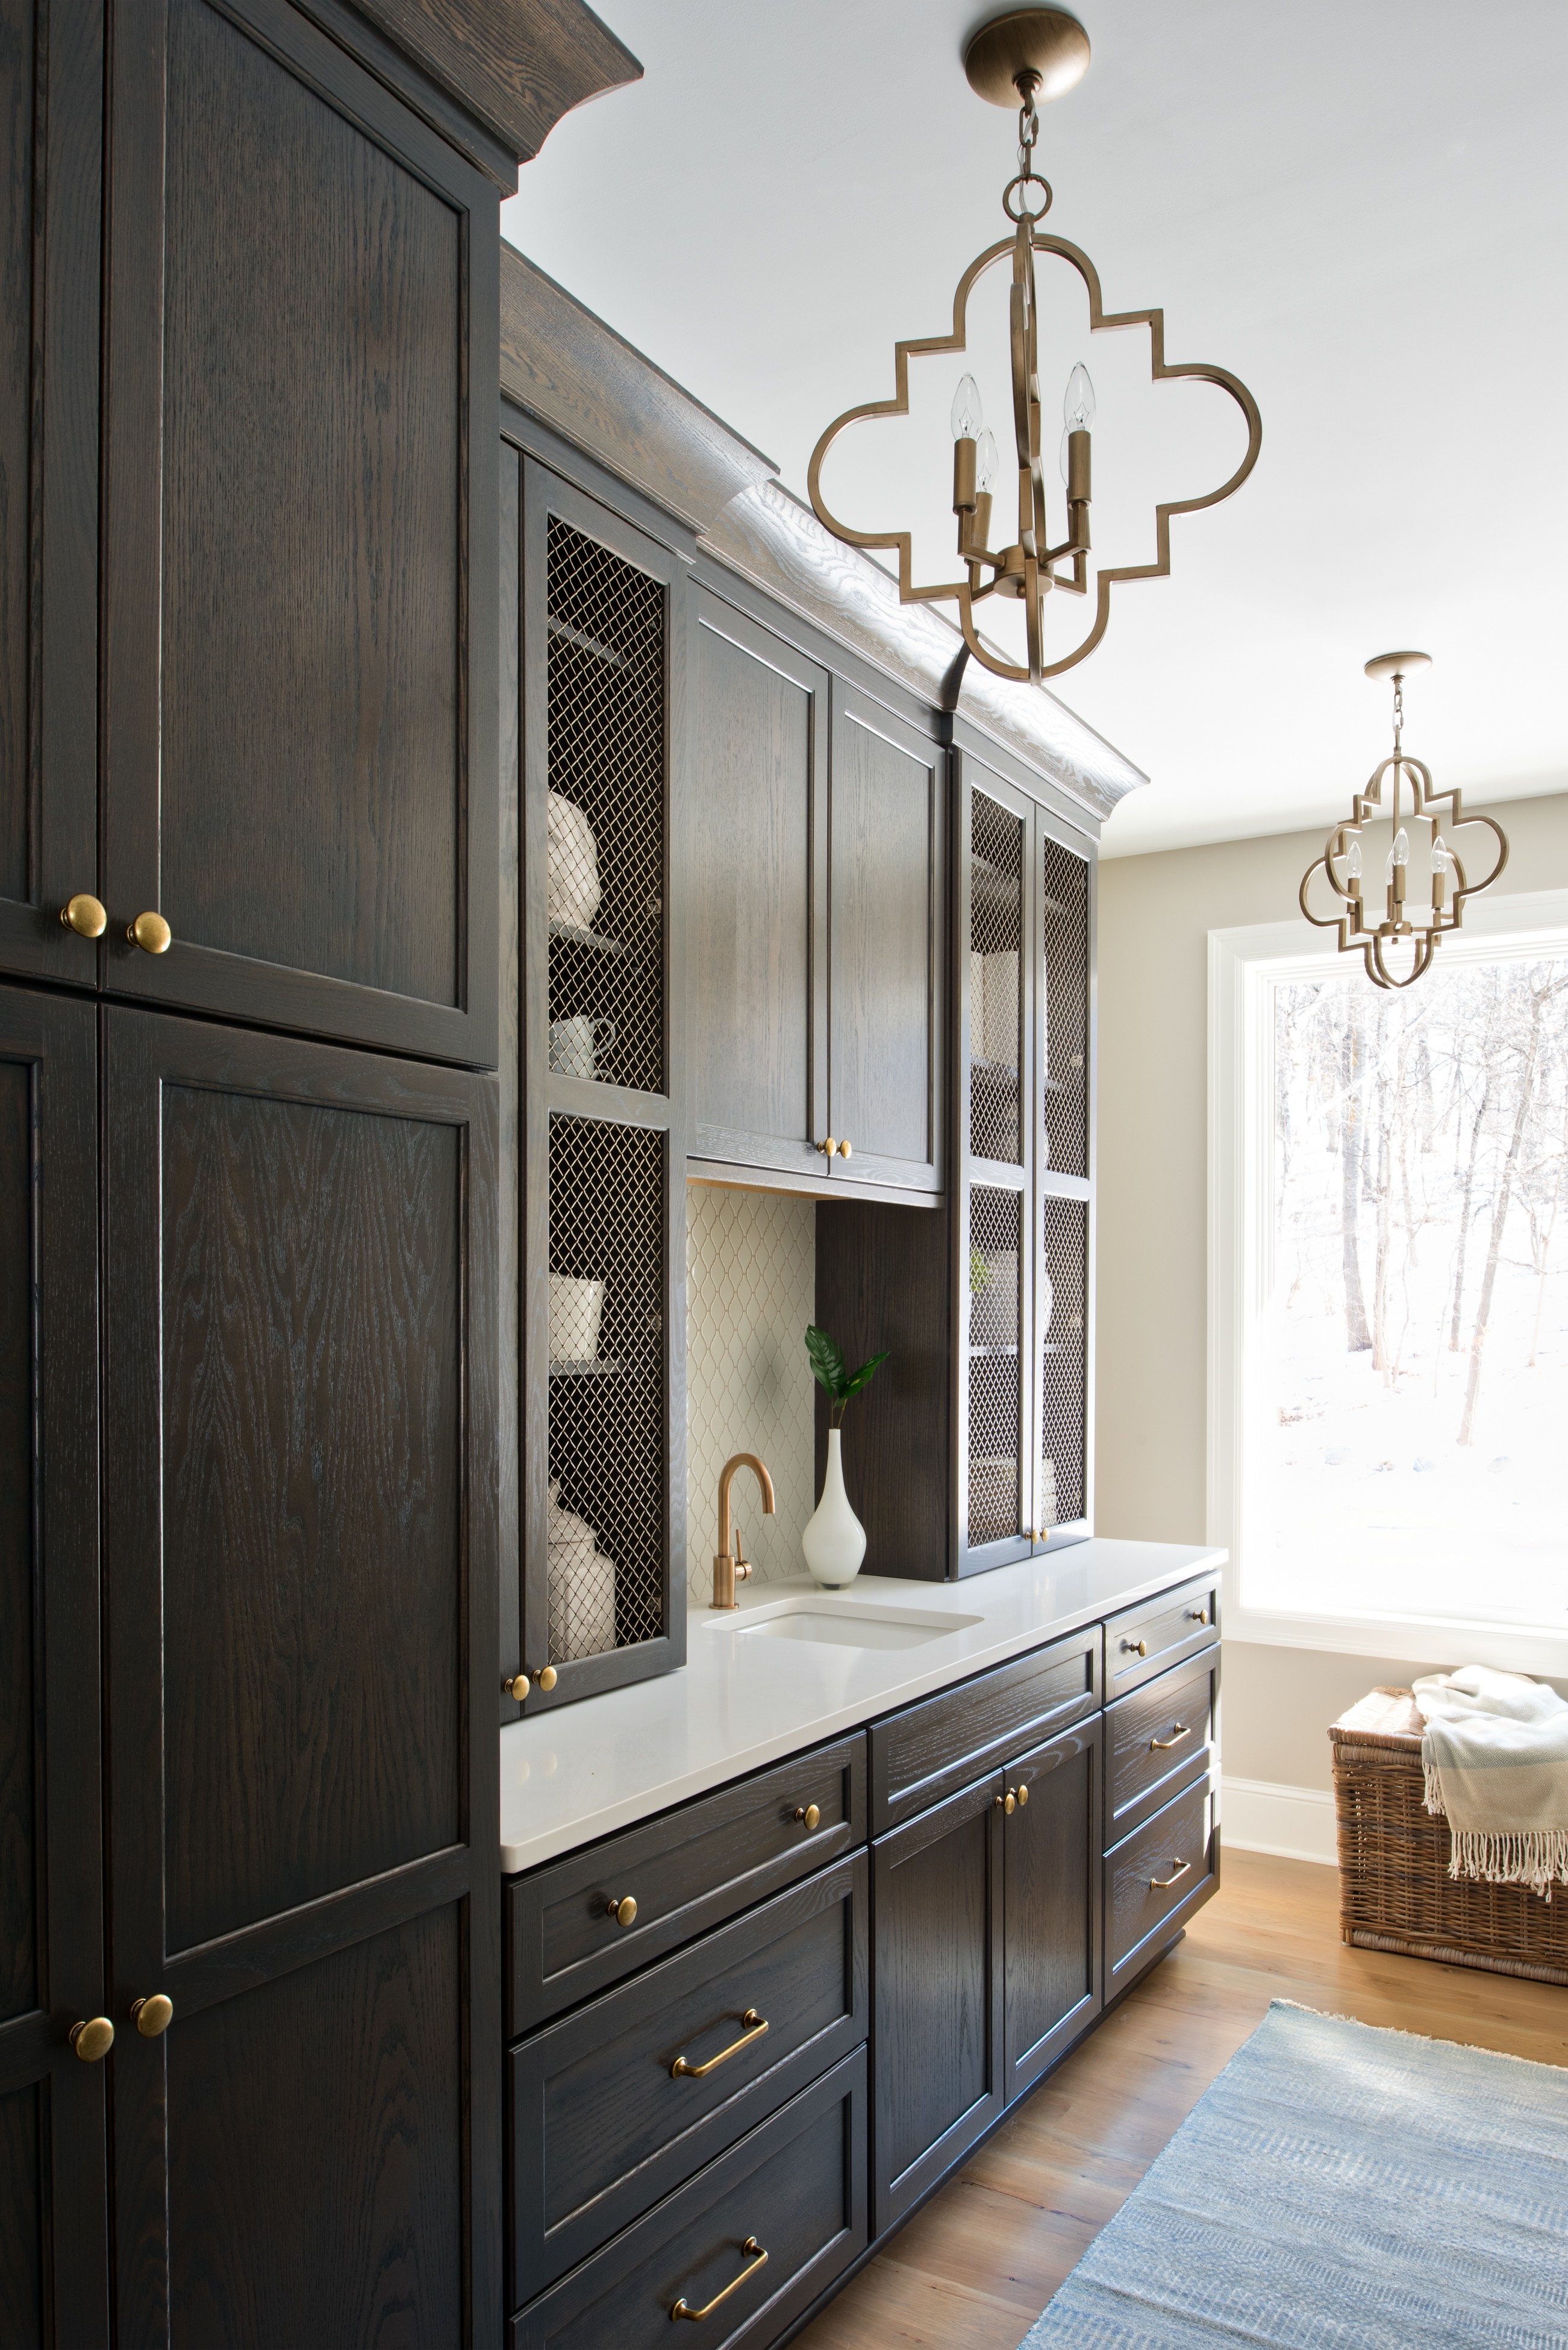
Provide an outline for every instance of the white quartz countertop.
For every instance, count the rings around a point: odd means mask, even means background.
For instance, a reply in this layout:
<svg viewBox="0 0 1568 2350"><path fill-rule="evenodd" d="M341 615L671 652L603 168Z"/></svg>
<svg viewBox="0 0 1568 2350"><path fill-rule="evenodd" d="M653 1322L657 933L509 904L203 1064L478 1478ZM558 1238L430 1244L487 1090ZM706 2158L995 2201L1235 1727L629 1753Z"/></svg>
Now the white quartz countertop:
<svg viewBox="0 0 1568 2350"><path fill-rule="evenodd" d="M504 1873L519 1872L921 1698L1225 1561L1226 1553L1213 1548L1095 1538L1061 1551L948 1585L863 1575L842 1595L817 1590L805 1577L744 1586L737 1611L691 1608L686 1668L516 1721L501 1730L501 1861ZM813 1611L873 1611L966 1620L914 1646L881 1649L806 1638L762 1637L756 1614L797 1593L811 1594Z"/></svg>

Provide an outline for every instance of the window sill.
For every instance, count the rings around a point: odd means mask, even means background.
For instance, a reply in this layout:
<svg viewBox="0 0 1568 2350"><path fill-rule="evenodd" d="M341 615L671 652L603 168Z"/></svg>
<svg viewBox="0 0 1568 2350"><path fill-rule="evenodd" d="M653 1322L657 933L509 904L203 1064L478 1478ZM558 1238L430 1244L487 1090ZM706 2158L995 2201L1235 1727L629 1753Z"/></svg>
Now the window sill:
<svg viewBox="0 0 1568 2350"><path fill-rule="evenodd" d="M1431 1670L1451 1669L1473 1662L1557 1679L1568 1679L1568 1628L1554 1629L1422 1617L1334 1617L1249 1607L1231 1598L1222 1619L1225 1636L1230 1639L1262 1645L1298 1648L1408 1663Z"/></svg>

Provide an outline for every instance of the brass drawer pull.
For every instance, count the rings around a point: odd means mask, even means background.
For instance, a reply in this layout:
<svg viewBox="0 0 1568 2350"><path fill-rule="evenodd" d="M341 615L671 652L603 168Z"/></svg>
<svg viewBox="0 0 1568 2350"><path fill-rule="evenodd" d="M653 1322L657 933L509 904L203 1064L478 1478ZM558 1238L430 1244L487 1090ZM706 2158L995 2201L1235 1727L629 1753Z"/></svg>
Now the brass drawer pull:
<svg viewBox="0 0 1568 2350"><path fill-rule="evenodd" d="M670 2066L670 2077L675 2078L702 2079L713 2072L747 2046L768 2032L770 2023L753 2008L747 2008L740 2019L746 2029L740 2037L702 2064L693 2065L683 2056L678 2057Z"/></svg>
<svg viewBox="0 0 1568 2350"><path fill-rule="evenodd" d="M1150 1738L1149 1751L1168 1751L1178 1745L1191 1734L1190 1725L1174 1724L1174 1735L1167 1739Z"/></svg>
<svg viewBox="0 0 1568 2350"><path fill-rule="evenodd" d="M670 2311L671 2320L686 2319L700 2323L705 2320L751 2276L766 2264L769 2255L753 2236L747 2236L740 2249L748 2256L748 2264L735 2278L707 2303L699 2308L690 2307L683 2295L677 2300Z"/></svg>
<svg viewBox="0 0 1568 2350"><path fill-rule="evenodd" d="M524 1701L530 1694L531 1686L535 1686L546 1694L556 1687L557 1676L554 1667L547 1665L533 1673L531 1684L530 1674L525 1669L504 1679L502 1685L504 1693L519 1702Z"/></svg>
<svg viewBox="0 0 1568 2350"><path fill-rule="evenodd" d="M102 2015L73 2023L68 2033L69 2043L79 2060L88 2064L99 2062L105 2056L113 2043L115 2035L113 2022Z"/></svg>
<svg viewBox="0 0 1568 2350"><path fill-rule="evenodd" d="M92 941L103 936L108 925L108 914L101 902L88 893L75 893L58 913L61 924L84 940Z"/></svg>
<svg viewBox="0 0 1568 2350"><path fill-rule="evenodd" d="M804 1807L796 1807L793 1815L794 1821L804 1825L808 1833L815 1832L820 1824L821 1815L819 1807L814 1803Z"/></svg>
<svg viewBox="0 0 1568 2350"><path fill-rule="evenodd" d="M167 951L171 941L171 931L166 920L157 911L149 910L139 913L128 927L126 933L127 941L151 955L161 955Z"/></svg>
<svg viewBox="0 0 1568 2350"><path fill-rule="evenodd" d="M1120 1644L1123 1651L1134 1654L1140 1658L1147 1658L1148 1651L1147 1639L1140 1639L1135 1642L1125 1638Z"/></svg>
<svg viewBox="0 0 1568 2350"><path fill-rule="evenodd" d="M1190 1864L1185 1860L1179 1860L1175 1864L1171 1876L1164 1879L1157 1878L1148 1880L1151 1889L1164 1889L1174 1884L1189 1870Z"/></svg>
<svg viewBox="0 0 1568 2350"><path fill-rule="evenodd" d="M1002 1809L1007 1816L1012 1816L1015 1809L1026 1807L1029 1798L1027 1786L1020 1786L1016 1790L1009 1788L1003 1796L1000 1794L993 1799L994 1807Z"/></svg>
<svg viewBox="0 0 1568 2350"><path fill-rule="evenodd" d="M1206 1627L1210 1621L1210 1611L1206 1606L1195 1610L1187 1611L1188 1619Z"/></svg>
<svg viewBox="0 0 1568 2350"><path fill-rule="evenodd" d="M840 1155L846 1161L853 1156L852 1143L846 1139L840 1141L839 1148Z"/></svg>
<svg viewBox="0 0 1568 2350"><path fill-rule="evenodd" d="M628 1928L634 1923L638 1914L638 1903L634 1897L628 1896L618 1899L610 1897L606 1905L606 1914L622 1928Z"/></svg>
<svg viewBox="0 0 1568 2350"><path fill-rule="evenodd" d="M830 1135L824 1140L817 1143L815 1147L819 1153L829 1159L837 1154L839 1147L837 1139Z"/></svg>

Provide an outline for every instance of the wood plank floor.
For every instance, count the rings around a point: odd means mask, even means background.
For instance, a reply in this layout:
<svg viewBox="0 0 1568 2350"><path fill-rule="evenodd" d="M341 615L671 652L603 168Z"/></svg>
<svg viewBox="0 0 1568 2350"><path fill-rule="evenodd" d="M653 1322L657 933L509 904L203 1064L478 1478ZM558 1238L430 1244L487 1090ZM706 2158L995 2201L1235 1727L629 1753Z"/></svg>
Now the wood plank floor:
<svg viewBox="0 0 1568 2350"><path fill-rule="evenodd" d="M1220 1894L1199 1914L1184 1940L797 2339L797 2350L1013 2350L1058 2286L1276 1996L1383 2024L1568 2065L1568 1990L1346 1947L1338 1938L1338 1873L1332 1867L1227 1852Z"/></svg>

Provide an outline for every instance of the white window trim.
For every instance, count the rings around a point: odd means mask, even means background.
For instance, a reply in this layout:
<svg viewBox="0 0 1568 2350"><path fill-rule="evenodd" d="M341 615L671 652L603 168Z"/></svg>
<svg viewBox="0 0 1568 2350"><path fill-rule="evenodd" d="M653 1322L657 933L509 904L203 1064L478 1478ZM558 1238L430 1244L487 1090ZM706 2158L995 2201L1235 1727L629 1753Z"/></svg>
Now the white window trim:
<svg viewBox="0 0 1568 2350"><path fill-rule="evenodd" d="M1241 1601L1243 1356L1249 1320L1266 1296L1269 1274L1267 1220L1259 1213L1258 1170L1269 1142L1258 1120L1243 1118L1243 1076L1266 1074L1267 1042L1259 1015L1265 979L1315 977L1338 956L1334 933L1314 934L1298 920L1209 932L1208 1540L1229 1550L1226 1631L1234 1639L1397 1659L1440 1668L1475 1661L1558 1677L1568 1675L1568 1633L1421 1616L1370 1617L1248 1608ZM1488 898L1467 906L1464 932L1445 941L1440 953L1447 963L1489 958L1500 939L1529 932L1531 952L1568 953L1568 889Z"/></svg>

